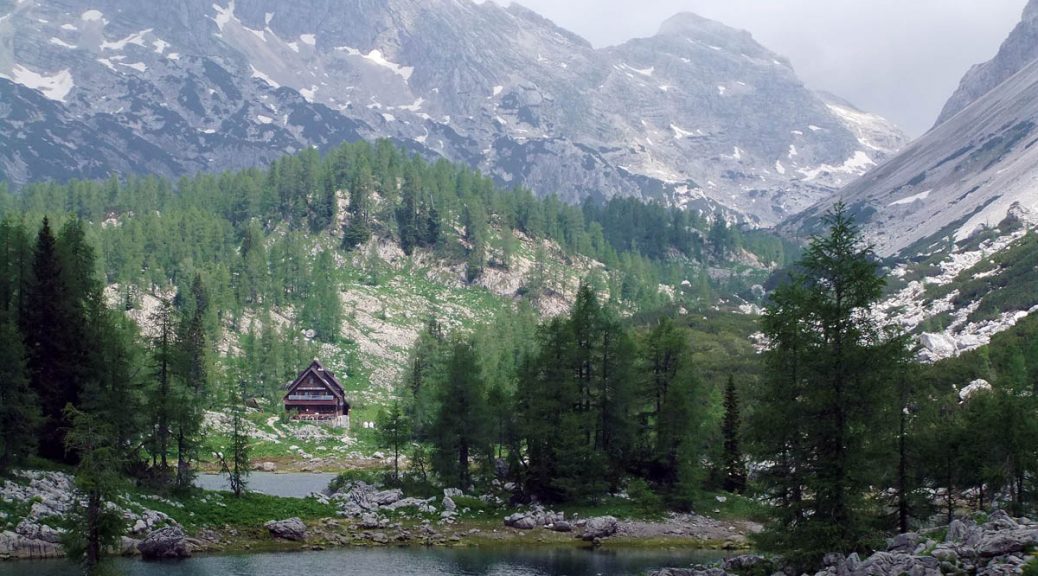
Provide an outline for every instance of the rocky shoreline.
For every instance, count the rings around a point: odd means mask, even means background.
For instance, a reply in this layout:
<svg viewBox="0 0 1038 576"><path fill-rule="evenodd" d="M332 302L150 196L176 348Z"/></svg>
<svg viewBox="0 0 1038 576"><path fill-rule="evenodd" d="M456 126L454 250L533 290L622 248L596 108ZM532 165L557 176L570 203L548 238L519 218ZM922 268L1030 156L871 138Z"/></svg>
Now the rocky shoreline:
<svg viewBox="0 0 1038 576"><path fill-rule="evenodd" d="M1013 576L1022 574L1025 565L1038 563L1038 523L1027 518L1013 518L1003 511L996 511L983 523L957 519L945 528L901 534L889 540L886 550L878 551L863 559L856 553L847 555L837 553L825 555L822 568L812 576ZM797 571L782 566L780 561L754 556L739 556L714 566L695 566L687 568L668 568L653 572L649 576L744 576L753 575L796 576Z"/></svg>
<svg viewBox="0 0 1038 576"><path fill-rule="evenodd" d="M182 558L201 553L229 553L276 549L317 549L352 546L509 546L682 546L692 548L746 548L748 534L760 528L752 522L725 522L691 514L671 514L657 521L625 520L609 516L583 518L537 506L505 507L500 495L467 496L457 489L445 489L441 498L408 498L398 489L383 490L363 482L351 482L332 495L314 493L309 496L330 509L328 518L275 518L254 527L212 526L189 533L175 518L147 507L149 501L167 510L182 509L182 504L155 496L123 497L117 507L129 528L115 554L153 559ZM13 516L0 511L0 561L63 558L61 518L76 504L72 477L62 472L20 471L0 484L0 497L19 508ZM498 516L472 511L466 506L480 503L512 512ZM212 506L223 505L216 499Z"/></svg>

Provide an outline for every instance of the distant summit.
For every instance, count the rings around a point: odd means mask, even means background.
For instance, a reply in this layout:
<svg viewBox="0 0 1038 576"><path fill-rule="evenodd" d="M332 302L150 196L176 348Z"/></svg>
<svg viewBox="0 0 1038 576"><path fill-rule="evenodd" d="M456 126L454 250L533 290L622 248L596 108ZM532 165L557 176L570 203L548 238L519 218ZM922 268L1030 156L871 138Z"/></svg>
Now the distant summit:
<svg viewBox="0 0 1038 576"><path fill-rule="evenodd" d="M311 145L325 150L345 140L385 138L429 158L441 157L480 169L505 186L519 185L572 202L621 196L660 201L763 225L773 224L830 195L838 187L884 159L890 150L872 147L860 137L856 119L840 113L803 85L785 59L757 43L749 34L689 13L665 21L659 34L601 50L526 8L460 0L301 0L288 6L282 0L185 0L171 4L114 0L65 0L60 3L8 2L0 15L0 176L16 184L48 179L102 178L114 173L152 173L170 176L262 165ZM904 139L890 123L891 143Z"/></svg>
<svg viewBox="0 0 1038 576"><path fill-rule="evenodd" d="M996 87L1024 68L1038 57L1038 0L1030 0L1023 12L1021 22L1016 26L993 59L985 63L976 65L968 71L962 80L959 87L945 105L937 121L938 126Z"/></svg>

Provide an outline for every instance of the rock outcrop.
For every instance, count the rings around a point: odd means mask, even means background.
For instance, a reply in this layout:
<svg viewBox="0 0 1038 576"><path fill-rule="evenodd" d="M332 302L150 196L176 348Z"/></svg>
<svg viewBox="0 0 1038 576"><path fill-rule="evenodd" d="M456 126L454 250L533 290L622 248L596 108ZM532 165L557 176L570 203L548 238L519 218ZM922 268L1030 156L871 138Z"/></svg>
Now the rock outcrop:
<svg viewBox="0 0 1038 576"><path fill-rule="evenodd" d="M272 521L267 522L264 526L273 537L278 539L301 542L307 540L307 528L300 518L292 518L284 520Z"/></svg>
<svg viewBox="0 0 1038 576"><path fill-rule="evenodd" d="M62 557L65 553L60 543L64 532L59 528L55 528L56 520L65 516L75 504L75 489L72 477L65 473L24 470L15 472L20 481L7 480L0 482L0 499L28 506L28 512L24 517L6 521L11 529L3 530L5 520L0 517L0 558L35 559ZM129 529L124 543L117 552L135 554L135 541L163 528L173 527L179 530L177 523L164 513L147 509L139 511L117 507L119 513Z"/></svg>
<svg viewBox="0 0 1038 576"><path fill-rule="evenodd" d="M159 529L149 534L136 546L144 560L163 560L187 558L191 556L191 550L186 536L182 529L176 526Z"/></svg>
<svg viewBox="0 0 1038 576"><path fill-rule="evenodd" d="M1021 573L1024 564L1038 560L1031 552L1038 544L1038 523L1025 519L1014 519L1004 512L996 511L984 524L975 524L970 521L955 520L948 526L943 539L937 541L933 536L941 532L901 534L889 540L886 550L878 551L862 560L856 553L846 556L836 553L826 555L821 569L813 576L941 576L945 574L969 574L979 576L1008 576ZM772 560L754 556L740 556L716 566L696 566L688 568L670 568L652 572L651 576L736 576L749 573L773 573L776 567Z"/></svg>

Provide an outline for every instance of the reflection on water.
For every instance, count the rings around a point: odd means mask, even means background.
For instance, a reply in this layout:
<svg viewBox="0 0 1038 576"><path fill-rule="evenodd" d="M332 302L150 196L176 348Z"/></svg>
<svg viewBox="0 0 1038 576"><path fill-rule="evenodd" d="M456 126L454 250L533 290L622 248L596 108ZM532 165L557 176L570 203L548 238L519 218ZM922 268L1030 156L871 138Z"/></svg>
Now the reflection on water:
<svg viewBox="0 0 1038 576"><path fill-rule="evenodd" d="M262 554L235 556L208 556L175 563L145 563L134 560L120 560L116 562L117 573L127 576L319 576L326 575L351 576L635 576L660 567L679 567L717 560L723 557L723 553L699 551L643 551L597 552L567 549L506 550L399 549L353 549L319 552ZM74 566L61 561L0 563L0 576L72 576L79 573Z"/></svg>

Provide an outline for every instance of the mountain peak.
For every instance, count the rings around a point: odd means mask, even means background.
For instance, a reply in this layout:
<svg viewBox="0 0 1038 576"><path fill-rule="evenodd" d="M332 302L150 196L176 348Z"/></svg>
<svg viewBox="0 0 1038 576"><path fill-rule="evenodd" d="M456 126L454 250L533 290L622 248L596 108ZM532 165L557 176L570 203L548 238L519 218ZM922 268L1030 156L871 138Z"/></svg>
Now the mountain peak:
<svg viewBox="0 0 1038 576"><path fill-rule="evenodd" d="M967 72L956 91L949 99L935 124L940 125L1001 84L1026 67L1038 57L1038 0L1030 0L1024 9L1021 20L991 60L973 67Z"/></svg>
<svg viewBox="0 0 1038 576"><path fill-rule="evenodd" d="M685 11L677 13L664 21L661 26L658 35L686 35L713 34L740 34L749 36L748 32L735 29L716 21L706 18L695 13Z"/></svg>

